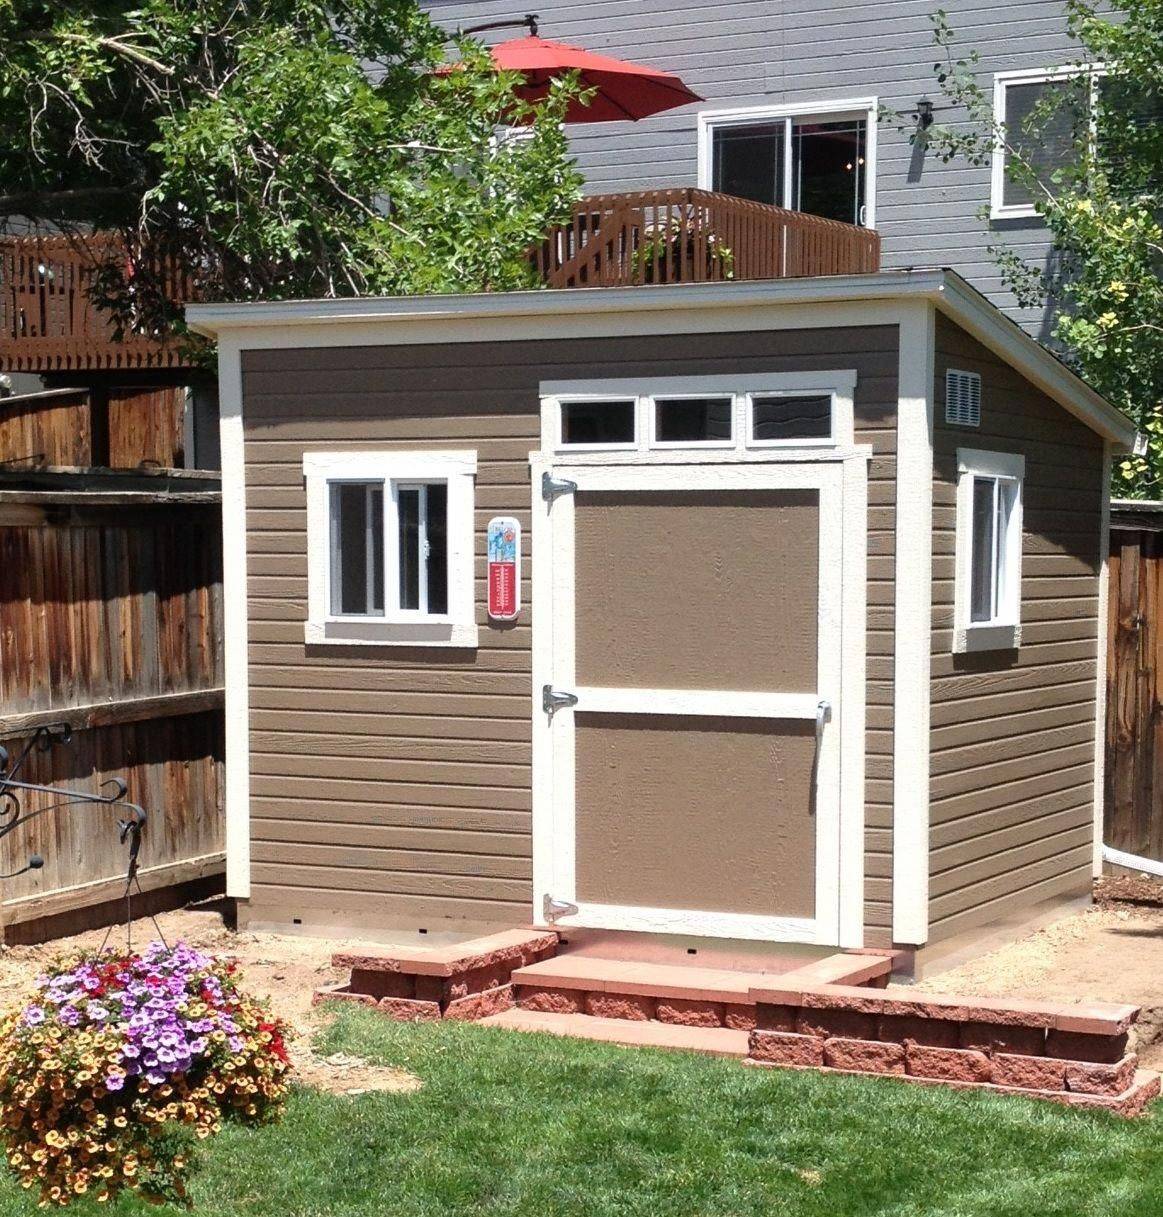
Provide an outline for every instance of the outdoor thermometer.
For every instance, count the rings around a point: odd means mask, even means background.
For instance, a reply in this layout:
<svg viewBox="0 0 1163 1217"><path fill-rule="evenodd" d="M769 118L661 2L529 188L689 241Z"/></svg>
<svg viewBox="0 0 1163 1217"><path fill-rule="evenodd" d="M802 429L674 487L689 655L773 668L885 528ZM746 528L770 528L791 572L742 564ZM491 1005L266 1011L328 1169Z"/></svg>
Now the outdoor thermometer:
<svg viewBox="0 0 1163 1217"><path fill-rule="evenodd" d="M521 606L520 571L521 545L520 524L516 518L503 516L490 519L487 528L487 565L488 615L492 620L511 621L518 616Z"/></svg>

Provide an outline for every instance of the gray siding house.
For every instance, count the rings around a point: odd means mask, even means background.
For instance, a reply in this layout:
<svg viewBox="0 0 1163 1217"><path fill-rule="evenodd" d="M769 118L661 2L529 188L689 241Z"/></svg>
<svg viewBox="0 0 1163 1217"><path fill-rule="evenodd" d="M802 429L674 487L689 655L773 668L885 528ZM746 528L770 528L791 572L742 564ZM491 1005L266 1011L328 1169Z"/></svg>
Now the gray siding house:
<svg viewBox="0 0 1163 1217"><path fill-rule="evenodd" d="M964 54L975 48L981 55L980 83L999 101L999 113L1026 113L1046 84L1046 72L1076 60L1080 48L1067 37L1063 0L873 0L860 4L830 0L644 0L628 5L607 0L543 0L538 6L541 36L673 71L706 100L638 123L606 123L571 127L572 145L592 193L698 185L863 223L882 232L884 269L951 266L1036 336L1043 336L1044 317L1021 309L1003 286L988 247L1006 245L1037 261L1049 254L1045 228L997 167L947 164L911 145L907 133L876 119L879 106L910 114L922 97L935 102L938 122L955 123L959 115L944 111L932 68L938 57L930 14L944 7ZM448 30L524 15L522 8L493 0L427 0L426 9ZM489 42L522 36L517 29L487 32ZM988 222L978 216L984 204L992 211Z"/></svg>

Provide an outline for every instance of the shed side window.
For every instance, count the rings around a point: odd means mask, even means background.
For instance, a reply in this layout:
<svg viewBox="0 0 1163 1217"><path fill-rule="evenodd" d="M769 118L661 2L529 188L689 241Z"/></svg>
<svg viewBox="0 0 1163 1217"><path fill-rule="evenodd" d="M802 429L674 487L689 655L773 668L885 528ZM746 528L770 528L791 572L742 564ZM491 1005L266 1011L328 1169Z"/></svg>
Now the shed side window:
<svg viewBox="0 0 1163 1217"><path fill-rule="evenodd" d="M304 459L307 500L308 614L306 641L372 644L473 646L477 635L473 576L475 452L428 451L306 453Z"/></svg>
<svg viewBox="0 0 1163 1217"><path fill-rule="evenodd" d="M962 450L958 454L956 587L954 651L1012 649L1020 643L1023 457L1012 454Z"/></svg>

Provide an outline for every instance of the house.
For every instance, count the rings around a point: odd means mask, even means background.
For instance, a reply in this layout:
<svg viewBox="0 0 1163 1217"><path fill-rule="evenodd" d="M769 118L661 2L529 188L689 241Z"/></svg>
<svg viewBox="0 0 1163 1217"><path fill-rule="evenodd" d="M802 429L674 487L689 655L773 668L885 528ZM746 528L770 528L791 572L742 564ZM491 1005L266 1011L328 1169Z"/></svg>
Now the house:
<svg viewBox="0 0 1163 1217"><path fill-rule="evenodd" d="M953 270L903 271L448 297L192 305L190 324L219 341L226 569L228 887L249 926L392 937L473 933L534 922L579 934L649 935L681 952L716 943L936 948L1088 892L1099 846L1094 809L1101 801L1105 536L1110 459L1135 441L1131 424Z"/></svg>
<svg viewBox="0 0 1163 1217"><path fill-rule="evenodd" d="M1062 87L1063 71L1079 58L1080 45L1067 36L1065 0L902 0L857 6L820 0L647 0L632 5L544 0L538 7L541 36L674 71L705 100L638 123L605 123L570 127L570 143L592 194L695 185L867 226L881 232L885 268L949 265L1036 336L1048 337L1048 318L1039 310L1022 310L1002 283L991 245L1015 250L1036 266L1052 258L1047 231L1022 188L1006 179L1002 157L979 167L959 160L947 164L910 139L917 131L918 102L931 101L936 122L956 125L965 115L949 108L936 83L932 13L943 8L956 35L957 57L978 51L977 79L1001 120L1017 124L1049 90ZM518 7L493 0L424 0L424 8L448 31L523 15ZM498 29L480 34L489 43L522 35L520 29ZM1047 146L1040 152L1048 170L1069 148ZM876 121L880 110L901 116Z"/></svg>

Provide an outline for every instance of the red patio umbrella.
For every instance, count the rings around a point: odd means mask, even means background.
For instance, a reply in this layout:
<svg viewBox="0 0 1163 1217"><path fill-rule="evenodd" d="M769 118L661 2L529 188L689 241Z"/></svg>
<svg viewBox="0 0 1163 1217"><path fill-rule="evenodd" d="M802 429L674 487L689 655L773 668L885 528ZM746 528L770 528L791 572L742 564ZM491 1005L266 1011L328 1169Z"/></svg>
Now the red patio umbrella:
<svg viewBox="0 0 1163 1217"><path fill-rule="evenodd" d="M532 103L546 97L553 80L571 71L577 72L584 87L595 91L589 104L572 101L566 115L566 122L589 123L639 119L702 99L685 85L677 75L642 65L592 53L581 48L541 38L538 34L536 20L532 15L521 21L487 23L462 32L469 33L510 25L528 25L531 35L500 43L490 52L498 68L523 73L526 83L517 90L519 96Z"/></svg>

